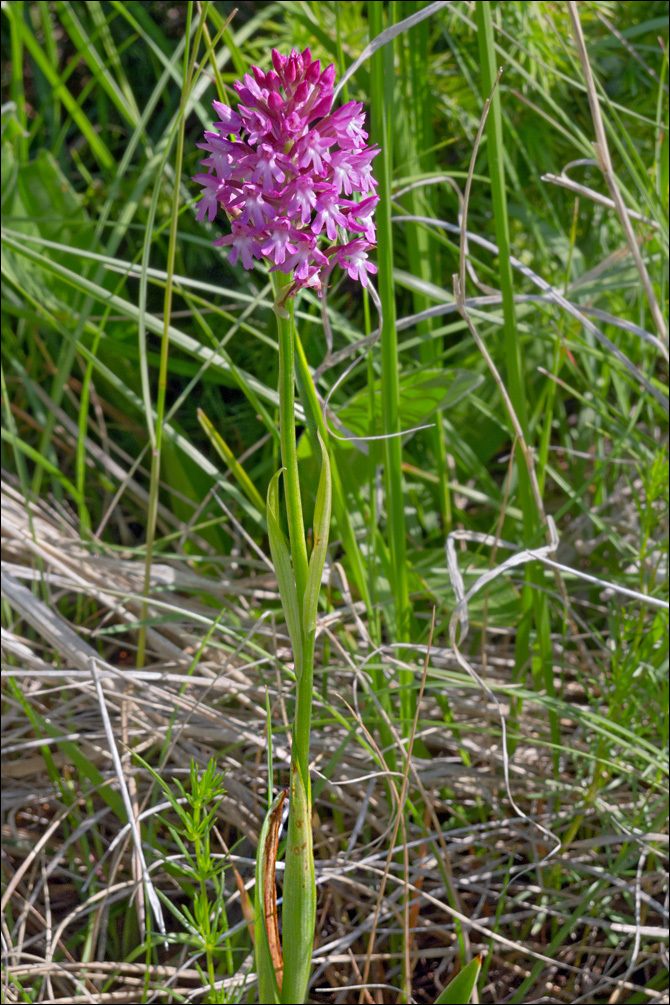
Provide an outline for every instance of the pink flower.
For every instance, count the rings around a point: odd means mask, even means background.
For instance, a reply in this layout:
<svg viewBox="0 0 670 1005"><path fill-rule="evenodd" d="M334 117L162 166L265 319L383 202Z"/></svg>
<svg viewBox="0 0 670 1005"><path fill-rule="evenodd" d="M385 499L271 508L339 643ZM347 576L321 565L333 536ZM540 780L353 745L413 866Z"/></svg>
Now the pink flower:
<svg viewBox="0 0 670 1005"><path fill-rule="evenodd" d="M222 182L217 176L202 174L194 176L193 180L198 181L203 187L202 198L197 206L196 219L201 221L206 215L211 223L214 220L218 211L219 201L219 191L222 186Z"/></svg>
<svg viewBox="0 0 670 1005"><path fill-rule="evenodd" d="M346 270L352 279L359 280L364 287L368 286L367 272L374 274L378 271L375 265L367 260L367 250L370 246L368 241L357 239L337 249L336 256L341 268Z"/></svg>
<svg viewBox="0 0 670 1005"><path fill-rule="evenodd" d="M262 255L259 243L249 228L233 220L231 234L217 239L213 244L220 246L232 244L232 250L229 256L229 261L234 265L241 253L244 268L252 269L252 257L260 259Z"/></svg>
<svg viewBox="0 0 670 1005"><path fill-rule="evenodd" d="M212 102L215 112L220 116L220 120L214 124L224 132L239 135L242 125L242 120L239 114L226 105L216 100Z"/></svg>
<svg viewBox="0 0 670 1005"><path fill-rule="evenodd" d="M371 163L380 148L367 146L362 104L352 101L332 112L335 65L322 69L319 60L313 61L308 48L301 53L294 50L286 57L272 50L272 69L265 72L256 67L234 84L239 100L237 110L215 100L216 132L206 131L204 143L197 144L209 155L201 163L209 172L193 177L202 187L202 197L196 208L196 219L213 221L220 206L232 221L232 233L215 241L216 246L231 246L229 261L234 265L240 256L244 267L251 270L254 260L265 260L272 271L294 272L289 295L306 286L321 292L321 276L335 262L365 286L376 269L366 254L375 244L375 231L372 215L378 198L372 194L359 203L355 196L375 191ZM349 241L348 231L364 235ZM333 242L321 250L320 243Z"/></svg>
<svg viewBox="0 0 670 1005"><path fill-rule="evenodd" d="M286 258L286 253L293 254L297 252L297 247L291 243L290 238L298 238L298 232L290 224L288 219L275 220L261 249L262 254L271 258L276 265L283 265Z"/></svg>
<svg viewBox="0 0 670 1005"><path fill-rule="evenodd" d="M329 189L316 200L317 215L311 227L314 234L320 234L325 224L328 240L337 241L337 225L343 228L348 228L348 219L343 214L339 206L337 194L333 189Z"/></svg>
<svg viewBox="0 0 670 1005"><path fill-rule="evenodd" d="M326 267L329 261L316 246L316 239L312 237L306 237L298 242L297 249L283 264L282 271L294 270L297 279L303 279L307 277L311 266ZM270 271L276 271L279 267L275 265Z"/></svg>
<svg viewBox="0 0 670 1005"><path fill-rule="evenodd" d="M253 226L258 233L263 232L269 220L276 218L277 213L273 206L265 200L263 191L255 185L246 183L230 205L241 210L239 223L246 224L253 219Z"/></svg>
<svg viewBox="0 0 670 1005"><path fill-rule="evenodd" d="M286 160L284 155L276 151L266 143L260 144L260 152L257 157L255 169L252 176L252 181L256 183L261 182L264 191L271 190L274 188L274 180L282 184L287 177L277 161Z"/></svg>
<svg viewBox="0 0 670 1005"><path fill-rule="evenodd" d="M345 225L348 230L359 231L363 231L366 240L371 244L375 243L376 235L376 230L372 216L379 200L377 196L372 196L358 203L346 201L342 201L344 205L349 206L347 221Z"/></svg>

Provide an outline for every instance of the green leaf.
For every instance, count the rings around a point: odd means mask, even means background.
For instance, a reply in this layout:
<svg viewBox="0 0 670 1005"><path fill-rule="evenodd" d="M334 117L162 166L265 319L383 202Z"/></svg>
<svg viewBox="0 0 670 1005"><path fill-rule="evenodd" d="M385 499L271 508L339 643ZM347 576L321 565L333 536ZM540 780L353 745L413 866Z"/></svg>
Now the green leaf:
<svg viewBox="0 0 670 1005"><path fill-rule="evenodd" d="M316 919L316 894L312 840L311 812L307 784L302 776L298 760L294 755L291 766L291 802L289 816L283 891L284 898L282 910L284 966L281 1002L290 1005L304 1002L311 968L311 961Z"/></svg>
<svg viewBox="0 0 670 1005"><path fill-rule="evenodd" d="M283 789L274 800L265 817L259 840L256 861L256 877L254 897L254 918L255 952L258 982L259 1003L279 1003L279 987L282 981L282 963L278 929L275 878L278 839L281 826L283 802L287 792Z"/></svg>
<svg viewBox="0 0 670 1005"><path fill-rule="evenodd" d="M469 1002L474 988L476 984L481 966L481 957L478 956L469 963L444 989L435 1001L435 1005L465 1005Z"/></svg>
<svg viewBox="0 0 670 1005"><path fill-rule="evenodd" d="M321 449L322 465L314 513L314 547L310 558L303 607L303 629L305 638L316 629L316 618L320 588L328 543L331 512L331 477L328 453L320 434L316 432Z"/></svg>
<svg viewBox="0 0 670 1005"><path fill-rule="evenodd" d="M38 451L22 440L14 435L9 431L2 428L0 434L2 441L6 441L12 444L14 448L32 460L36 465L41 467L53 477L57 479L70 494L73 500L78 503L82 501L81 496L76 487L62 474L60 470Z"/></svg>
<svg viewBox="0 0 670 1005"><path fill-rule="evenodd" d="M432 369L428 370L423 369L411 373L402 379L400 385L400 407L399 420L401 429L408 429L421 424L434 412L451 408L477 388L483 381L483 375L466 370L457 369L449 371ZM369 389L366 387L353 396L347 405L337 413L342 424L356 436L369 436L369 416L370 406ZM377 414L381 412L382 392L381 382L376 381L373 394L378 397Z"/></svg>
<svg viewBox="0 0 670 1005"><path fill-rule="evenodd" d="M267 512L268 532L271 554L277 578L279 591L293 650L297 678L302 673L303 657L302 634L296 585L287 544L279 522L278 509L278 480L283 470L283 468L273 476L268 487L267 500Z"/></svg>

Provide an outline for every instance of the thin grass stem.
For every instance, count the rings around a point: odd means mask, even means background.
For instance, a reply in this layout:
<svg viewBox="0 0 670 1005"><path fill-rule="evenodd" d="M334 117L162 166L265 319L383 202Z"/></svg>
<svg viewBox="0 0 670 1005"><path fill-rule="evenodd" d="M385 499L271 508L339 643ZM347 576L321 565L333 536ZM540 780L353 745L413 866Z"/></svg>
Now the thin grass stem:
<svg viewBox="0 0 670 1005"><path fill-rule="evenodd" d="M394 116L394 75L392 47L387 45L377 50L370 59L371 89L371 138L381 146L381 153L376 159L375 173L378 181L379 204L376 211L378 235L379 291L383 312L383 323L381 336L382 390L382 416L385 441L388 533L391 561L392 584L396 615L396 629L399 641L410 641L410 613L402 468L402 446L400 436L400 399L393 262L393 240L391 218L392 154L392 124ZM399 675L403 724L403 732L407 735L413 719L413 673L403 669ZM383 6L373 1L367 5L371 40L383 31Z"/></svg>
<svg viewBox="0 0 670 1005"><path fill-rule="evenodd" d="M528 431L526 395L521 358L521 345L517 328L504 164L505 155L500 92L495 86L498 74L491 6L481 0L477 3L476 14L483 87L486 94L491 94L491 105L486 127L491 193L498 249L498 272L503 301L504 333L507 369L506 376L509 399L518 423L517 440L519 495L526 538L530 545L534 543L543 520L542 503L537 494L537 482L529 469L527 449ZM539 588L543 581L542 570L536 565L530 565L522 599L522 628L517 638L517 649L515 658L517 675L521 675L530 663L537 688L546 687L549 694L554 695L552 652L549 617L546 598ZM560 733L555 715L550 712L550 726L553 742L558 742ZM535 617L535 646L531 653L530 620ZM554 766L558 770L558 756Z"/></svg>

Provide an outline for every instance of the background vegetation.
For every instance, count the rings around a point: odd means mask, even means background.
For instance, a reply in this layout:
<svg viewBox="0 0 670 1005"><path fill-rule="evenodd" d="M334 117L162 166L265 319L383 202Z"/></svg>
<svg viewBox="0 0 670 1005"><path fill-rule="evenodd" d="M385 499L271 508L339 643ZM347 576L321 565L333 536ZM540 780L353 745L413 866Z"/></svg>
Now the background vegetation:
<svg viewBox="0 0 670 1005"><path fill-rule="evenodd" d="M484 1002L662 1002L667 1000L668 504L667 414L668 6L660 1L577 4L617 189L633 226L629 242L594 152L594 121L568 3L445 4L362 62L341 96L364 101L373 140L383 140L378 261L386 327L378 344L356 343L377 329L377 308L350 279L336 280L322 303L305 294L297 307L297 328L323 398L352 358L362 361L329 398L331 434L368 436L432 425L394 441L332 441L336 478L331 542L319 618L313 756L318 905L311 1001L433 1001L450 976L480 952L484 958L475 999ZM293 666L269 555L263 499L278 462L276 330L267 273L232 267L212 242L228 225L195 223L197 143L214 118L210 102L234 99L231 84L254 64L268 68L271 49L305 48L343 73L381 31L426 8L426 3L244 2L222 35L232 3L14 2L2 8L3 990L6 1001L253 1001L254 980L247 907L256 843L268 800L287 783ZM452 278L460 269L465 182L496 67L504 70L477 156L467 214L467 299L459 314ZM305 432L298 445L304 478L317 491L313 446ZM194 43L200 13L206 20L191 80L185 42Z"/></svg>

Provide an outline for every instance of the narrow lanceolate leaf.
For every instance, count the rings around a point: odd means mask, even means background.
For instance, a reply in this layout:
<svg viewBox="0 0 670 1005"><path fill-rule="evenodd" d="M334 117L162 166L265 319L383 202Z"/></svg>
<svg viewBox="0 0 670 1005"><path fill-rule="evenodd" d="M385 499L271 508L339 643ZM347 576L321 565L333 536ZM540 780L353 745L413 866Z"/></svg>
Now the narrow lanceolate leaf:
<svg viewBox="0 0 670 1005"><path fill-rule="evenodd" d="M267 512L268 532L271 554L277 578L279 591L294 654L296 674L299 680L302 671L303 661L302 635L296 585L287 544L279 522L278 499L278 481L283 468L273 476L268 487L267 500Z"/></svg>
<svg viewBox="0 0 670 1005"><path fill-rule="evenodd" d="M476 984L481 966L481 957L478 956L469 963L444 989L436 1000L435 1005L467 1005L471 998L473 990Z"/></svg>
<svg viewBox="0 0 670 1005"><path fill-rule="evenodd" d="M328 452L320 435L317 431L318 440L321 448L322 465L314 513L314 547L310 559L303 608L303 628L305 639L316 629L316 618L320 586L324 567L329 535L331 512L331 476Z"/></svg>
<svg viewBox="0 0 670 1005"><path fill-rule="evenodd" d="M240 464L230 448L203 410L199 408L197 412L199 422L222 459L227 464L250 501L260 514L263 514L264 507L262 498L246 472Z"/></svg>
<svg viewBox="0 0 670 1005"><path fill-rule="evenodd" d="M257 851L254 908L255 951L258 982L259 1002L278 1003L282 981L282 956L278 930L275 878L277 849L282 816L282 808L286 792L282 791L274 800L264 820Z"/></svg>
<svg viewBox="0 0 670 1005"><path fill-rule="evenodd" d="M316 893L313 855L310 799L307 788L308 782L302 776L298 760L294 755L292 760L291 775L290 807L284 878L283 912L282 910L284 962L281 1002L290 1005L296 1005L305 1001L310 972L316 917Z"/></svg>

